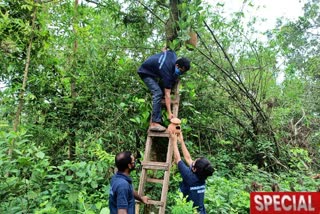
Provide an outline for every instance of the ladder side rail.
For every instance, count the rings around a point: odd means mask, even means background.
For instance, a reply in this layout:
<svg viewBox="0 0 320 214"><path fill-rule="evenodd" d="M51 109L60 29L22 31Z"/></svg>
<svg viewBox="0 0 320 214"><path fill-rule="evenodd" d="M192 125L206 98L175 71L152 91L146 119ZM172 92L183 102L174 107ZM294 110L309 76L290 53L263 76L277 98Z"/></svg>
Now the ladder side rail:
<svg viewBox="0 0 320 214"><path fill-rule="evenodd" d="M174 102L172 107L172 111L175 116L178 117L179 104L180 100L179 88L180 86L180 81L179 79L175 86L174 91Z"/></svg>
<svg viewBox="0 0 320 214"><path fill-rule="evenodd" d="M147 169L144 169L142 166L142 169L139 183L138 192L139 195L144 195L145 182L147 178ZM146 147L145 145L144 159L145 161L150 159L150 155L152 143L152 137L148 136L147 135ZM136 203L136 208L135 213L137 213L139 214L140 206L140 202Z"/></svg>
<svg viewBox="0 0 320 214"><path fill-rule="evenodd" d="M165 203L161 206L159 210L159 214L164 214L165 212L167 199L167 195L169 186L170 174L172 159L173 154L173 150L172 141L170 137L169 139L167 153L166 162L169 166L167 171L165 171L164 175L164 179L162 189L161 198L161 202Z"/></svg>
<svg viewBox="0 0 320 214"><path fill-rule="evenodd" d="M139 185L138 194L141 195L144 193L144 187L147 174L147 170L146 169L142 167L142 172L140 178ZM150 155L152 142L152 137L150 137L148 136L147 138L145 150L144 157L144 161L148 160L150 159Z"/></svg>

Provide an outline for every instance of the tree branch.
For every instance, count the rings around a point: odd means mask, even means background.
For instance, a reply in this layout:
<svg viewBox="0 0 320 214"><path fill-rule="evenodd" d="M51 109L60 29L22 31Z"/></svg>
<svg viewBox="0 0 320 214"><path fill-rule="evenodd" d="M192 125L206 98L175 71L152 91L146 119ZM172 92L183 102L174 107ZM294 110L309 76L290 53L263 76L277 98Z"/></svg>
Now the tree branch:
<svg viewBox="0 0 320 214"><path fill-rule="evenodd" d="M147 6L143 3L142 4L141 0L138 0L139 3L147 10L154 16L158 19L164 24L166 24L166 22L164 21L156 14Z"/></svg>

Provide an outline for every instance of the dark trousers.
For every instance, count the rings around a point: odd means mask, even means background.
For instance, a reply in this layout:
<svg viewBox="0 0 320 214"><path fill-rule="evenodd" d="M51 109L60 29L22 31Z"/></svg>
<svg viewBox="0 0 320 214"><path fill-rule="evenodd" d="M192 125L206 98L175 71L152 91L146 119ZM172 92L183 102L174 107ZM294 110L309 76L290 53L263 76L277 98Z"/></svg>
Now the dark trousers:
<svg viewBox="0 0 320 214"><path fill-rule="evenodd" d="M161 123L162 119L161 114L161 100L163 96L163 92L158 82L155 78L147 76L143 77L141 77L144 82L152 94L152 122Z"/></svg>

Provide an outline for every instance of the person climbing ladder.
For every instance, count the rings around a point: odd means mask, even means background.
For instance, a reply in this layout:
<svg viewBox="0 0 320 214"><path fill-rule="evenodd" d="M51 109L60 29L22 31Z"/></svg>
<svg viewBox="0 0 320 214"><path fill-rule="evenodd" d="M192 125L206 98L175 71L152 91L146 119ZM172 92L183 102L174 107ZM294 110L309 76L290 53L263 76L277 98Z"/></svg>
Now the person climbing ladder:
<svg viewBox="0 0 320 214"><path fill-rule="evenodd" d="M177 59L176 53L171 50L164 49L163 52L150 56L147 60L142 63L137 72L152 94L152 117L149 131L163 132L167 129L161 125L162 121L161 108L161 100L163 96L163 89L164 87L164 91L165 103L168 115L168 119L175 118L171 110L171 90L174 85L177 81L179 77L190 69L190 60L184 57ZM163 84L163 88L160 85L161 82Z"/></svg>

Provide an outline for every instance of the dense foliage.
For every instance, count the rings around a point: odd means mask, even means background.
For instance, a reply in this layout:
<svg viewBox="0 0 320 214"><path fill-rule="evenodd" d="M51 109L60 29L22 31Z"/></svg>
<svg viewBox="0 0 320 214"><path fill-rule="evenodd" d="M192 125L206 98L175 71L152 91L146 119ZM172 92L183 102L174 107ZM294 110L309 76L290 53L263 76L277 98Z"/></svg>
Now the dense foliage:
<svg viewBox="0 0 320 214"><path fill-rule="evenodd" d="M199 0L183 1L167 0L156 1L142 0L133 1L117 0L61 0L57 1L35 0L3 0L0 4L0 80L1 84L0 101L0 213L109 213L108 206L109 181L114 172L114 155L119 151L132 150L141 161L151 109L151 97L135 71L149 55L159 52L167 43L168 20L172 14L172 2L178 2L179 16L175 26L176 38L168 44L180 55L192 59L192 69L181 80L181 100L179 113L187 145L193 156L207 156L215 166L216 172L208 181L205 202L208 213L249 213L249 192L254 191L273 191L276 186L282 191L319 191L320 185L313 177L319 170L320 123L319 106L319 23L320 15L319 0L310 0L304 7L304 15L296 21L279 20L278 27L265 33L269 37L266 43L249 36L255 34L254 23L259 21L254 19L244 26L245 12L238 12L224 18L224 4L208 5ZM173 166L167 207L168 213L193 213L192 207L178 192L179 174ZM198 34L198 46L194 48L185 44L191 29ZM132 176L137 188L140 174L139 168ZM245 7L253 7L253 2L246 1ZM157 190L150 187L150 194L157 194ZM284 75L284 80L280 83L278 77Z"/></svg>

